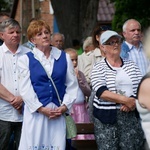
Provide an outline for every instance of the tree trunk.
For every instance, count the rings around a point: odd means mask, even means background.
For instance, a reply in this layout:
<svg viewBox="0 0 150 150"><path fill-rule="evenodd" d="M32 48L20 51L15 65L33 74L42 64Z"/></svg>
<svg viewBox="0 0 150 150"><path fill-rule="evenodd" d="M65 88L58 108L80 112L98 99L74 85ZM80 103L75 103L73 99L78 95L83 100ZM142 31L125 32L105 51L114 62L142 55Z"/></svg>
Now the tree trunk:
<svg viewBox="0 0 150 150"><path fill-rule="evenodd" d="M99 0L57 0L51 0L52 5L54 10L54 15L55 15L59 30L59 32L64 34L65 38L65 47L72 47L72 41L73 39L77 39L81 41L91 34L92 31L94 27L97 22L97 16L98 4Z"/></svg>

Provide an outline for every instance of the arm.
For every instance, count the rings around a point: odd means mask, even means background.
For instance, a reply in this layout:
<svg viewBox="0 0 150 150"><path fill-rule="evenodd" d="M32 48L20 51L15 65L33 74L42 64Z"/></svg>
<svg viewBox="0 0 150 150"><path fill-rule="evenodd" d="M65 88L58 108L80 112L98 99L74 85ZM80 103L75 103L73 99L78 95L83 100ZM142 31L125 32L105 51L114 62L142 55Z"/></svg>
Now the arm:
<svg viewBox="0 0 150 150"><path fill-rule="evenodd" d="M15 99L15 96L11 93L1 84L0 85L0 98L1 98L6 101L10 103Z"/></svg>
<svg viewBox="0 0 150 150"><path fill-rule="evenodd" d="M104 64L102 61L102 63L95 65L92 71L91 80L92 86L95 92L96 92L96 96L99 98L103 99L107 101L113 102L121 104L124 104L131 109L132 107L132 110L135 106L135 99L133 98L128 97L118 94L115 93L115 89L114 88L114 92L110 91L107 87L106 78L106 67L105 69Z"/></svg>
<svg viewBox="0 0 150 150"><path fill-rule="evenodd" d="M132 110L133 109L135 108L135 98L131 97L126 97L126 96L114 93L107 90L106 90L101 94L100 98L105 99L105 100L117 103L124 104L125 105Z"/></svg>
<svg viewBox="0 0 150 150"><path fill-rule="evenodd" d="M142 107L148 109L150 112L150 90L149 92L150 86L150 78L147 78L143 80L139 86L139 90L137 94L138 94L138 99L139 103L141 106Z"/></svg>
<svg viewBox="0 0 150 150"><path fill-rule="evenodd" d="M31 83L30 76L29 64L29 60L27 56L28 55L25 55L21 56L18 60L19 77L19 92L23 100L28 107L31 112L32 113L36 111L41 107L42 107L42 105L39 101L37 97L36 93L35 93Z"/></svg>
<svg viewBox="0 0 150 150"><path fill-rule="evenodd" d="M78 71L77 79L78 79L79 86L84 94L84 95L89 97L91 93L91 91L90 86L89 86L87 81L84 75L81 71Z"/></svg>
<svg viewBox="0 0 150 150"><path fill-rule="evenodd" d="M19 109L20 109L22 105L22 101L23 102L21 97L19 96L15 96L10 92L1 84L0 85L0 98L1 98L6 101L10 103L14 108L18 110Z"/></svg>
<svg viewBox="0 0 150 150"><path fill-rule="evenodd" d="M77 94L78 84L76 76L74 70L72 62L69 55L67 54L66 53L67 63L67 70L66 77L66 81L65 86L66 84L66 92L63 99L63 106L64 104L67 108L67 109L71 110L70 109L76 98Z"/></svg>

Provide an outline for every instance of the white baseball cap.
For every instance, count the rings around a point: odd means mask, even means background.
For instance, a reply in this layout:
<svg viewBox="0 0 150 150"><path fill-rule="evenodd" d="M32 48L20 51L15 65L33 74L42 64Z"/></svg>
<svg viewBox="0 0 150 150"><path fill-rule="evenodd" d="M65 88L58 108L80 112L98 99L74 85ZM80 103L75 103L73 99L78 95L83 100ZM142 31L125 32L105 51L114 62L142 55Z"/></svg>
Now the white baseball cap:
<svg viewBox="0 0 150 150"><path fill-rule="evenodd" d="M122 36L117 33L117 32L109 30L108 30L104 32L103 32L100 37L100 43L103 44L110 39L110 38L116 36L114 37L122 38Z"/></svg>

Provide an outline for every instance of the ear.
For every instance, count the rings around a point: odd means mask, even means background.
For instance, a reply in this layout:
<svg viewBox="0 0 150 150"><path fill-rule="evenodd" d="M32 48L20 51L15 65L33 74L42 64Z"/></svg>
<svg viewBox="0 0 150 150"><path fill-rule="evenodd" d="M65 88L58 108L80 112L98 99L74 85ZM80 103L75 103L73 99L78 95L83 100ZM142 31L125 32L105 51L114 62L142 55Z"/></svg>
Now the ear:
<svg viewBox="0 0 150 150"><path fill-rule="evenodd" d="M96 39L99 43L99 38L101 38L97 35L96 34Z"/></svg>
<svg viewBox="0 0 150 150"><path fill-rule="evenodd" d="M100 44L99 46L101 50L104 50L104 46Z"/></svg>
<svg viewBox="0 0 150 150"><path fill-rule="evenodd" d="M125 33L123 30L122 34L125 38L126 33L126 31Z"/></svg>
<svg viewBox="0 0 150 150"><path fill-rule="evenodd" d="M30 40L33 44L37 44L35 42L35 40L36 39L32 38Z"/></svg>

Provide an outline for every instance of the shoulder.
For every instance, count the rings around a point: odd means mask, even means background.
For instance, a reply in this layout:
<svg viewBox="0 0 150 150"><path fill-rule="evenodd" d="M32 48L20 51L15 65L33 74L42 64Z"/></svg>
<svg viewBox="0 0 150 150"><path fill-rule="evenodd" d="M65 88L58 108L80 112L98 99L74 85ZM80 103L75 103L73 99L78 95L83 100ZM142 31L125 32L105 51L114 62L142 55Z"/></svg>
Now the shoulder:
<svg viewBox="0 0 150 150"><path fill-rule="evenodd" d="M32 50L22 45L19 45L18 49L20 49L20 52L24 54L30 52Z"/></svg>
<svg viewBox="0 0 150 150"><path fill-rule="evenodd" d="M94 56L102 56L101 51L99 48L95 48L93 52Z"/></svg>
<svg viewBox="0 0 150 150"><path fill-rule="evenodd" d="M102 67L106 66L106 62L105 59L103 59L99 61L94 64L94 66L99 67L97 66L102 66Z"/></svg>
<svg viewBox="0 0 150 150"><path fill-rule="evenodd" d="M51 51L56 53L60 53L60 55L62 51L55 47L51 46Z"/></svg>
<svg viewBox="0 0 150 150"><path fill-rule="evenodd" d="M127 66L133 67L137 67L136 63L131 60L123 59L124 65Z"/></svg>
<svg viewBox="0 0 150 150"><path fill-rule="evenodd" d="M97 62L93 65L92 72L94 72L97 71L95 72L99 71L103 71L104 73L104 69L105 71L108 67L104 59L100 60L102 61Z"/></svg>
<svg viewBox="0 0 150 150"><path fill-rule="evenodd" d="M124 40L121 46L121 49L124 50L128 50L129 48L127 44L126 44Z"/></svg>

